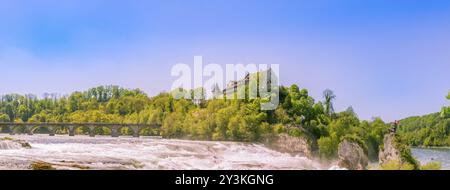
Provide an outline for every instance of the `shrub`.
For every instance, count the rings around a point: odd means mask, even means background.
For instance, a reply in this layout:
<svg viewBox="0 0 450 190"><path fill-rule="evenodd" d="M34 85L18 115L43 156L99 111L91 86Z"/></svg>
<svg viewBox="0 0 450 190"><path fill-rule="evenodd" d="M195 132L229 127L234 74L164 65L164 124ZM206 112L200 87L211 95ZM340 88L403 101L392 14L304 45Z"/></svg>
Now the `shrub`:
<svg viewBox="0 0 450 190"><path fill-rule="evenodd" d="M408 163L399 163L401 162L397 160L393 160L381 165L381 169L384 170L414 170L415 168L412 164Z"/></svg>
<svg viewBox="0 0 450 190"><path fill-rule="evenodd" d="M413 169L417 170L420 169L420 165L418 161L412 156L411 149L406 144L402 143L399 141L399 137L396 135L393 139L393 145L399 150L402 161L409 164L413 166Z"/></svg>
<svg viewBox="0 0 450 190"><path fill-rule="evenodd" d="M278 134L285 133L286 131L286 127L282 124L278 124L274 126L273 129L276 134Z"/></svg>
<svg viewBox="0 0 450 190"><path fill-rule="evenodd" d="M298 128L290 128L288 132L289 135L295 137L300 137L304 136L304 133Z"/></svg>
<svg viewBox="0 0 450 190"><path fill-rule="evenodd" d="M426 164L425 164L420 167L420 170L441 170L442 166L440 162L430 162Z"/></svg>
<svg viewBox="0 0 450 190"><path fill-rule="evenodd" d="M335 158L337 153L338 144L330 137L322 137L318 140L319 154L322 157L320 158L330 159Z"/></svg>

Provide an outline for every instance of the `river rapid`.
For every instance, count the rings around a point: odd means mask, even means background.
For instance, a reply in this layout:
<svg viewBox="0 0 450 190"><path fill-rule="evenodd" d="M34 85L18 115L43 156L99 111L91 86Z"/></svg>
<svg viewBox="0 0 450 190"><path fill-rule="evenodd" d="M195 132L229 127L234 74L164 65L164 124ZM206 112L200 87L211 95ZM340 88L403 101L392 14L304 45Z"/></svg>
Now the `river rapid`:
<svg viewBox="0 0 450 190"><path fill-rule="evenodd" d="M121 137L117 138L102 136L95 137L81 136L70 137L65 135L51 137L47 135L15 135L10 137L27 141L32 145L31 149L20 148L6 144L0 144L0 169L7 170L17 170L28 169L33 162L44 162L51 163L57 169L78 169L111 170L133 170L137 169L146 170L211 170L247 170L251 169L276 170L312 170L329 169L330 167L300 155L292 155L275 151L260 144L231 142L196 141L164 139L153 137L142 137L138 138L128 137ZM9 137L6 135L0 135L0 137Z"/></svg>
<svg viewBox="0 0 450 190"><path fill-rule="evenodd" d="M31 149L22 148L20 145L0 140L0 170L23 170L30 169L30 165L35 162L46 162L51 164L57 169L83 169L106 170L214 170L314 170L341 169L335 166L324 164L301 155L291 155L270 149L261 144L232 142L198 141L163 139L155 137L142 137L138 138L128 137L122 137L116 138L104 136L98 136L94 138L86 136L80 136L70 137L66 135L59 135L52 137L45 135L18 135L12 136L1 134L0 138L7 137L24 140L30 143ZM441 162L443 169L450 170L450 148L412 148L412 153L422 164L432 161Z"/></svg>

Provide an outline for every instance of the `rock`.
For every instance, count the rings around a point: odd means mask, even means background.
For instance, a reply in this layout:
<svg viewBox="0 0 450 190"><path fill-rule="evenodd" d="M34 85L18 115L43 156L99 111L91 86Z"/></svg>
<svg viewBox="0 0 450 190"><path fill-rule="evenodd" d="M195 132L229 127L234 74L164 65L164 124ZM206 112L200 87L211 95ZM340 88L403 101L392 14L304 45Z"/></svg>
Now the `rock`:
<svg viewBox="0 0 450 190"><path fill-rule="evenodd" d="M384 145L381 148L379 152L379 162L381 166L386 165L391 165L394 163L399 163L397 164L400 170L404 165L409 165L414 169L418 169L420 164L418 162L412 155L410 148L406 145L401 143L396 135L392 133L385 135L383 142Z"/></svg>
<svg viewBox="0 0 450 190"><path fill-rule="evenodd" d="M29 168L33 170L56 170L52 165L52 164L44 162L38 161L36 162L32 162L34 163L30 164Z"/></svg>
<svg viewBox="0 0 450 190"><path fill-rule="evenodd" d="M268 147L272 149L276 150L280 152L296 155L300 154L310 158L313 157L316 148L315 147L313 143L308 138L304 137L294 137L287 134L280 134L273 137L266 139L265 144Z"/></svg>
<svg viewBox="0 0 450 190"><path fill-rule="evenodd" d="M14 149L25 148L30 149L31 147L31 145L26 141L18 139L14 139L9 137L3 137L5 138L0 138L0 150L9 149Z"/></svg>
<svg viewBox="0 0 450 190"><path fill-rule="evenodd" d="M90 167L73 163L64 163L66 162L58 163L52 163L41 161L36 161L32 163L31 163L29 167L29 169L34 170L70 170L74 169L81 170L86 170L90 169Z"/></svg>
<svg viewBox="0 0 450 190"><path fill-rule="evenodd" d="M400 152L394 145L393 141L395 137L395 136L390 134L385 136L383 141L384 145L382 149L380 150L379 155L379 159L380 165L381 165L385 164L391 161L400 161L401 159Z"/></svg>
<svg viewBox="0 0 450 190"><path fill-rule="evenodd" d="M363 147L357 142L350 141L350 140L345 139L339 144L338 153L338 166L344 168L346 168L350 170L363 170L367 169L368 163L368 156L367 151L365 151Z"/></svg>
<svg viewBox="0 0 450 190"><path fill-rule="evenodd" d="M83 170L87 170L91 168L88 166L81 165L75 164L71 164L73 165L69 165L69 167L78 169Z"/></svg>

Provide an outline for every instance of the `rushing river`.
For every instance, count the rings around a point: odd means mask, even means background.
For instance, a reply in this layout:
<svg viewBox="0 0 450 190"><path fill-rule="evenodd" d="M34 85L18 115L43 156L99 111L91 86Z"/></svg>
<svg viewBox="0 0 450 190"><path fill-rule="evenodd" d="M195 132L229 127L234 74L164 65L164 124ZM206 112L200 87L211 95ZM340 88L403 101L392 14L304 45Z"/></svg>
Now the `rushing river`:
<svg viewBox="0 0 450 190"><path fill-rule="evenodd" d="M94 138L86 136L80 136L70 137L65 135L50 137L46 135L17 135L12 138L28 141L32 145L31 149L23 148L19 145L6 142L0 142L0 169L28 169L33 162L44 162L51 163L57 169L117 169L130 170L139 169L148 170L161 169L165 170L180 169L213 169L224 170L235 169L239 170L256 169L276 170L281 169L309 170L337 168L324 165L300 155L292 155L275 151L259 144L228 142L195 141L181 140L170 140L152 137L143 137L139 138L125 137L114 138L103 136L98 136ZM413 148L412 153L422 164L432 161L442 162L442 169L450 170L450 149L433 149ZM0 138L9 136L0 134Z"/></svg>
<svg viewBox="0 0 450 190"><path fill-rule="evenodd" d="M224 170L235 169L239 170L258 169L276 170L281 169L327 169L329 168L300 155L291 155L275 151L258 144L227 142L194 141L180 140L170 140L150 137L144 138L121 137L117 138L99 136L94 138L86 136L56 136L52 137L45 135L17 135L11 137L28 141L32 145L31 149L11 147L7 144L0 145L0 169L28 169L31 163L40 161L53 164L58 169L77 169L81 168L98 169L142 169L146 170L161 169L165 170L180 169L213 169ZM8 135L0 135L1 138Z"/></svg>

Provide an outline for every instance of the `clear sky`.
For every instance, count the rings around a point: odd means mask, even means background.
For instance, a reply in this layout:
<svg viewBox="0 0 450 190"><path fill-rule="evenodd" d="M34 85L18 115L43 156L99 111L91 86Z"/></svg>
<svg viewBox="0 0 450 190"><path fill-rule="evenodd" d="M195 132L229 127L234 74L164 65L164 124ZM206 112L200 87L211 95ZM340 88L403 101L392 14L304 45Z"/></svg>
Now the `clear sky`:
<svg viewBox="0 0 450 190"><path fill-rule="evenodd" d="M202 55L207 63L230 64L239 63L280 64L280 79L282 84L289 85L295 83L303 88L307 88L316 100L322 100L321 92L327 88L332 89L337 96L335 107L340 111L351 105L361 118L369 119L373 116L379 116L388 121L405 117L439 111L442 106L448 104L444 98L450 88L450 0L330 0L326 1L314 0L162 0L1 0L0 5L0 67L1 71L0 94L11 93L33 93L39 95L46 92L63 94L105 84L115 84L130 88L140 88L152 95L164 90L169 90L175 78L170 76L170 68L177 63L193 63L193 56Z"/></svg>

